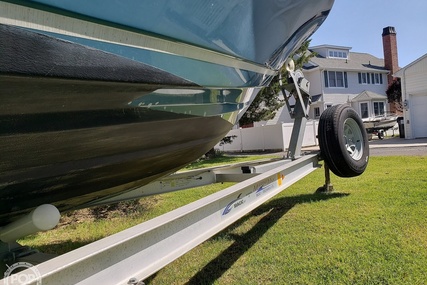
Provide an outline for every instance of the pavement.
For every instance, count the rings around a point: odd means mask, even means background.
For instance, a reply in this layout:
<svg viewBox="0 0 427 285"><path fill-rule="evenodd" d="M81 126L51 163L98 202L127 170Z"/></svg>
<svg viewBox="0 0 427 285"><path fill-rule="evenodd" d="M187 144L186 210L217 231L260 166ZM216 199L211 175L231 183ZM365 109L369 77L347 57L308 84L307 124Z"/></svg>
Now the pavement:
<svg viewBox="0 0 427 285"><path fill-rule="evenodd" d="M369 147L371 151L371 156L386 155L427 155L427 138L415 139L408 139L397 137L387 137L382 140L380 140L375 137L369 141ZM280 152L280 153L264 151L256 152L237 152L233 153L228 151L227 154L232 155L240 155L244 154L247 155L252 155L269 154L274 153L282 155L286 155L286 152ZM319 145L315 146L310 146L302 147L301 151L304 152L320 151Z"/></svg>
<svg viewBox="0 0 427 285"><path fill-rule="evenodd" d="M385 138L382 140L376 139L372 139L369 143L370 148L391 148L408 147L412 147L427 146L427 138L413 139L408 139L397 137L391 137L389 138Z"/></svg>
<svg viewBox="0 0 427 285"><path fill-rule="evenodd" d="M427 147L427 138L413 139L408 139L397 137L387 137L382 140L375 138L369 141L369 148L371 149L384 148L395 148L416 147ZM301 149L305 151L318 150L320 146L310 146L308 147L304 147Z"/></svg>

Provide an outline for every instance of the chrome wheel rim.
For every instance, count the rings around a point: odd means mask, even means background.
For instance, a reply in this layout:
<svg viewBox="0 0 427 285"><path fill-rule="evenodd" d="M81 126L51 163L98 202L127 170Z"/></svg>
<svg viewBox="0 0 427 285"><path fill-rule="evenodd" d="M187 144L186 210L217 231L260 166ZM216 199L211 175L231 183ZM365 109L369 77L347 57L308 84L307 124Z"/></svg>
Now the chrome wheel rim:
<svg viewBox="0 0 427 285"><path fill-rule="evenodd" d="M362 132L358 124L355 120L351 118L347 118L344 123L344 140L345 148L350 157L354 159L354 160L358 160L362 157L363 153L363 137Z"/></svg>

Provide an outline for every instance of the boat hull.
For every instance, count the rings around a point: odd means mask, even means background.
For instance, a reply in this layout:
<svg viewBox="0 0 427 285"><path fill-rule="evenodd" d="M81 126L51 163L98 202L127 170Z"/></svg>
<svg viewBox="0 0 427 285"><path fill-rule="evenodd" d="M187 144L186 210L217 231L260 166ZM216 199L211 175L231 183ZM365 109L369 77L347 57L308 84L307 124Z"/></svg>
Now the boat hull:
<svg viewBox="0 0 427 285"><path fill-rule="evenodd" d="M378 120L367 121L363 122L364 126L368 133L373 133L382 130L386 131L387 130L396 126L397 122L397 117L392 117L394 118L385 118Z"/></svg>
<svg viewBox="0 0 427 285"><path fill-rule="evenodd" d="M55 205L60 211L75 209L97 199L113 196L149 182L168 174L199 158L224 137L237 119L238 114L255 95L254 88L204 88L192 82L159 69L112 54L41 34L10 26L0 25L0 52L9 56L0 58L0 147L2 154L0 169L0 224L6 224L41 204L47 203Z"/></svg>
<svg viewBox="0 0 427 285"><path fill-rule="evenodd" d="M81 207L97 200L121 194L173 172L201 156L223 138L249 106L259 90L270 82L289 55L318 28L328 15L334 0L264 1L251 0L213 1L131 1L124 3L113 1L57 1L53 0L23 1L0 1L0 55L0 73L0 227L7 224L40 205L47 203L55 205L61 212Z"/></svg>
<svg viewBox="0 0 427 285"><path fill-rule="evenodd" d="M0 191L0 220L4 223L37 206L48 202L55 205L62 211L72 209L101 197L113 195L144 184L178 169L201 156L217 143L233 125L219 116L201 116L180 114L132 106L127 103L132 99L141 95L141 91L138 85L120 85L119 91L113 92L115 85L110 83L91 84L92 93L88 93L85 87L89 82L56 79L44 80L30 78L0 77L0 93L5 94L5 85L9 94L21 94L12 101L12 96L0 96L0 104L2 108L0 149L2 150ZM92 102L103 101L103 109L88 108L88 100L84 101L86 108L70 111L65 108L58 108L57 88L66 90L63 103L67 101L79 102L84 96L91 97ZM33 113L5 114L9 110L30 110L29 105L19 106L24 102L33 100L35 95L48 112ZM33 108L41 103L33 102Z"/></svg>

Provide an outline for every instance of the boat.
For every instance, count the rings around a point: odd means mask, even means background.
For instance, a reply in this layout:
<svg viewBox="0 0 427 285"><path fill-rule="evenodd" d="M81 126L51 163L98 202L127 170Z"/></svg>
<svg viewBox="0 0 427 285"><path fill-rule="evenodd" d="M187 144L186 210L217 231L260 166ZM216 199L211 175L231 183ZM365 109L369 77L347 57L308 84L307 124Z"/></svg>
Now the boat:
<svg viewBox="0 0 427 285"><path fill-rule="evenodd" d="M379 140L384 138L384 132L396 126L397 124L398 115L393 113L387 114L386 112L384 115L376 116L372 118L367 118L363 119L363 124L368 134L374 134L378 135Z"/></svg>
<svg viewBox="0 0 427 285"><path fill-rule="evenodd" d="M80 0L68 1L45 0L23 1L0 1L0 146L1 152L0 175L0 226L4 226L44 204L52 204L61 212L84 207L95 201L124 193L174 172L203 155L225 136L246 110L261 88L268 85L290 54L318 28L326 18L333 4L333 0L264 1L250 0L189 0L175 1L167 0L145 1Z"/></svg>

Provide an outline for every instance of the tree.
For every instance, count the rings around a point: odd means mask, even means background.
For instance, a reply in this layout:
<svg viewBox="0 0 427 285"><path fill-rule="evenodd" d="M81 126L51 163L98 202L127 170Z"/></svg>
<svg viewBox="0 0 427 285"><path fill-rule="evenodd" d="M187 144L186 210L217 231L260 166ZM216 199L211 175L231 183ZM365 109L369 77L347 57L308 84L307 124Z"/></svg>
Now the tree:
<svg viewBox="0 0 427 285"><path fill-rule="evenodd" d="M394 104L396 110L401 112L403 111L402 100L401 82L400 78L395 78L386 91L388 102L388 103L393 104Z"/></svg>
<svg viewBox="0 0 427 285"><path fill-rule="evenodd" d="M284 102L279 97L280 92L279 75L276 75L272 80L269 86L263 88L258 94L245 113L239 121L240 126L248 125L254 122L273 119L278 109L283 106ZM300 68L313 57L317 54L309 51L308 49L311 40L306 40L291 56L294 60L296 69ZM288 75L286 69L284 67L279 71L282 75L282 81L285 85ZM235 137L225 137L221 142L221 144L231 143ZM206 153L206 157L214 157L216 153L213 148Z"/></svg>
<svg viewBox="0 0 427 285"><path fill-rule="evenodd" d="M269 86L263 88L258 94L245 113L239 121L240 126L248 125L258 121L263 121L273 119L278 109L282 107L284 103L279 97L280 92L279 75L276 75L273 79ZM316 55L308 50L311 40L306 40L291 56L294 60L296 69L300 68L312 58ZM279 72L282 74L282 80L285 85L288 75L286 70L284 66Z"/></svg>
<svg viewBox="0 0 427 285"><path fill-rule="evenodd" d="M219 143L219 146L221 146L225 144L231 144L235 138L237 138L236 134L231 136L227 136L222 139ZM217 156L218 156L218 152L216 151L214 147L213 146L205 155L205 157L209 159L209 158L213 158Z"/></svg>

